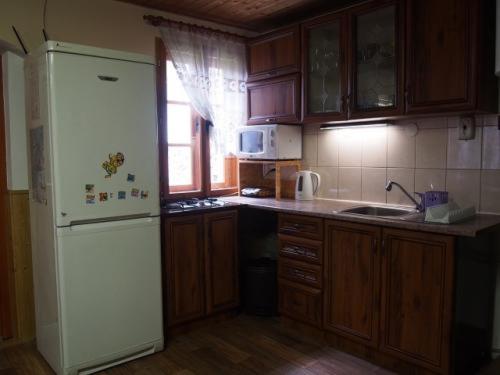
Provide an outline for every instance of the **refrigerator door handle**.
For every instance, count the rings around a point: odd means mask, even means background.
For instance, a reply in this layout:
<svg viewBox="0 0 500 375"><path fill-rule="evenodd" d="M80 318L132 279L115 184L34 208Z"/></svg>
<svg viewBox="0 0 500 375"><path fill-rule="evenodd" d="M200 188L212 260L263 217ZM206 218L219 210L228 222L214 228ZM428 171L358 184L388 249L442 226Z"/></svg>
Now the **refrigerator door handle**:
<svg viewBox="0 0 500 375"><path fill-rule="evenodd" d="M79 225L97 224L102 223L113 222L117 221L134 220L146 218L151 218L156 217L149 213L144 213L138 214L128 215L109 217L102 218L92 219L79 220L71 221L68 227L71 227Z"/></svg>

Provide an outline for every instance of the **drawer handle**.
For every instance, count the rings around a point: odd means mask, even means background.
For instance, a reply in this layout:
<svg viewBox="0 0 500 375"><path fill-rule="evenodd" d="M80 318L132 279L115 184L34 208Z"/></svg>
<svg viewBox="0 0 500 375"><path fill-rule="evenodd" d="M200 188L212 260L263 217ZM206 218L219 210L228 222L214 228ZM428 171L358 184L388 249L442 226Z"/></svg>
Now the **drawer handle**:
<svg viewBox="0 0 500 375"><path fill-rule="evenodd" d="M293 246L291 245L289 246L285 246L283 249L284 252L292 253L300 255L305 255L309 252L305 249L297 246Z"/></svg>

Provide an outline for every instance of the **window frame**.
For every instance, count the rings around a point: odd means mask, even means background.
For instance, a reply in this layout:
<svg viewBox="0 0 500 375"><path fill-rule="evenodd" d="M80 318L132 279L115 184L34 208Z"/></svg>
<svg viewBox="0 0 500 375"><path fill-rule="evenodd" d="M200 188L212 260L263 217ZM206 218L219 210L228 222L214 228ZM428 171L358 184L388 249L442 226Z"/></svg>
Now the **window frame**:
<svg viewBox="0 0 500 375"><path fill-rule="evenodd" d="M209 132L207 122L192 109L192 114L197 117L193 124L198 120L199 128L198 146L196 151L199 155L200 163L194 163L195 167L199 165L199 170L193 168L193 177L199 179L200 190L176 191L182 187L176 187L172 190L169 186L167 120L167 86L166 63L169 58L167 50L161 38L157 37L155 40L155 48L157 67L157 109L158 125L160 180L160 188L161 198L168 201L190 198L217 197L228 195L233 195L238 192L238 170L236 157L225 165L225 169L230 171L231 177L230 182L234 182L234 187L227 187L228 182L211 184L210 167L210 155Z"/></svg>

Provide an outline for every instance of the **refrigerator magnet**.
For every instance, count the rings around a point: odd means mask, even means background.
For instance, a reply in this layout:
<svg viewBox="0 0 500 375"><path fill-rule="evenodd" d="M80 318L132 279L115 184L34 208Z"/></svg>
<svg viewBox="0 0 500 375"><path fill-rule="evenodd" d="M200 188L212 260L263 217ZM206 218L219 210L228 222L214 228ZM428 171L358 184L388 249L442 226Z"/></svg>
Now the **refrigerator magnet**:
<svg viewBox="0 0 500 375"><path fill-rule="evenodd" d="M100 192L99 195L99 201L103 202L108 200L108 193L106 192Z"/></svg>
<svg viewBox="0 0 500 375"><path fill-rule="evenodd" d="M147 199L149 195L149 191L141 191L141 199Z"/></svg>
<svg viewBox="0 0 500 375"><path fill-rule="evenodd" d="M124 154L120 152L115 153L117 154L109 154L108 157L109 160L105 161L102 163L102 167L106 172L107 173L105 177L106 178L111 178L113 174L116 174L119 167L123 165L124 161Z"/></svg>
<svg viewBox="0 0 500 375"><path fill-rule="evenodd" d="M86 194L94 194L94 184L86 184L85 186L85 190Z"/></svg>
<svg viewBox="0 0 500 375"><path fill-rule="evenodd" d="M118 198L119 200L123 200L126 199L126 192L124 191L119 191L118 194Z"/></svg>
<svg viewBox="0 0 500 375"><path fill-rule="evenodd" d="M131 173L127 174L127 182L135 182L135 175L133 174L129 174Z"/></svg>
<svg viewBox="0 0 500 375"><path fill-rule="evenodd" d="M133 188L131 190L131 196L137 198L139 195L139 189Z"/></svg>
<svg viewBox="0 0 500 375"><path fill-rule="evenodd" d="M86 197L86 204L95 204L95 195L91 194L87 194Z"/></svg>
<svg viewBox="0 0 500 375"><path fill-rule="evenodd" d="M114 193L112 192L110 192L109 195L109 199L112 199L114 197Z"/></svg>

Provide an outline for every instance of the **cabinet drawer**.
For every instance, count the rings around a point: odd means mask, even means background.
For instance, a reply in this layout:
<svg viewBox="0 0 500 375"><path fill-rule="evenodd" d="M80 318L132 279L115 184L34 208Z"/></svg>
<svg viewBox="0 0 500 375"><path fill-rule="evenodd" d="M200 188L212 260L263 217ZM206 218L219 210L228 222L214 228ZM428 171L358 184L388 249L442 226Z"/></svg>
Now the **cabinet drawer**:
<svg viewBox="0 0 500 375"><path fill-rule="evenodd" d="M323 260L323 247L322 242L318 241L299 238L280 234L279 237L279 254L280 256L313 263L322 264Z"/></svg>
<svg viewBox="0 0 500 375"><path fill-rule="evenodd" d="M322 277L321 266L317 265L314 265L302 262L284 258L279 258L278 273L279 277L303 284L318 288L321 288L322 284Z"/></svg>
<svg viewBox="0 0 500 375"><path fill-rule="evenodd" d="M318 240L323 240L323 220L320 218L294 215L282 214L279 217L279 232L282 233L300 237Z"/></svg>
<svg viewBox="0 0 500 375"><path fill-rule="evenodd" d="M279 279L279 312L284 315L297 320L319 327L321 327L321 319L322 309L321 294L320 290L300 285L281 279Z"/></svg>

